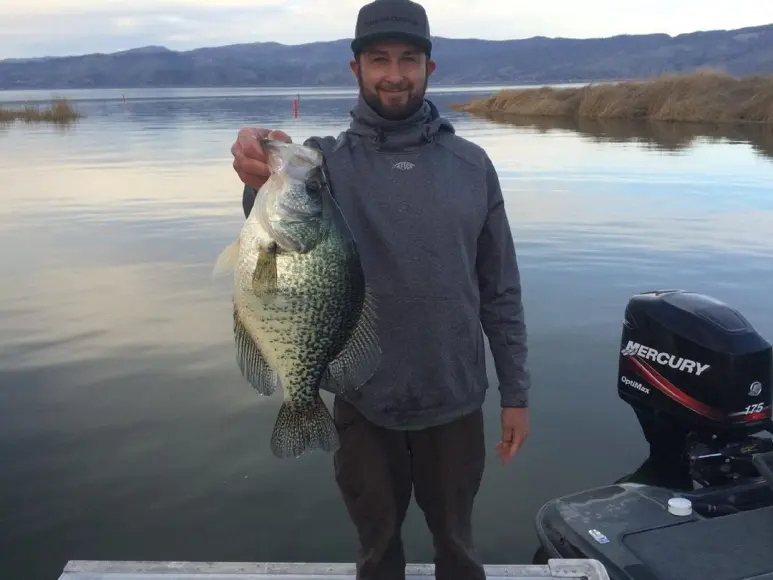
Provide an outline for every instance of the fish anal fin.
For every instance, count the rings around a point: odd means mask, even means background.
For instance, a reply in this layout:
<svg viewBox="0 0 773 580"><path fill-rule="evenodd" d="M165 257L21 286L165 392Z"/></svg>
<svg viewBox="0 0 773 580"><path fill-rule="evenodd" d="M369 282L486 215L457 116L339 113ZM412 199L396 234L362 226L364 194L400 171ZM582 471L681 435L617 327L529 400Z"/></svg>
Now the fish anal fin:
<svg viewBox="0 0 773 580"><path fill-rule="evenodd" d="M375 373L381 361L381 353L380 342L377 335L376 300L370 291L366 287L365 298L360 316L354 329L349 339L334 360L330 362L323 377L320 388L338 395L342 395L353 390L359 390Z"/></svg>
<svg viewBox="0 0 773 580"><path fill-rule="evenodd" d="M257 392L264 396L271 396L280 385L279 377L276 372L271 369L260 351L259 347L246 329L239 316L238 309L234 307L233 316L234 342L235 340L237 362L242 375Z"/></svg>

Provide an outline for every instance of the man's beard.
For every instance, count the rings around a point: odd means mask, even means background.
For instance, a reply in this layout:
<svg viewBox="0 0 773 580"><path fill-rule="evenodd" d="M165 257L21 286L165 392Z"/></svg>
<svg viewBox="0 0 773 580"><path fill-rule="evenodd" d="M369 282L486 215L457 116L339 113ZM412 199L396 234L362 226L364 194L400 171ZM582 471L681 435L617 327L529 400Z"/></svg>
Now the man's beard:
<svg viewBox="0 0 773 580"><path fill-rule="evenodd" d="M366 90L363 85L361 76L358 74L358 83L361 94L368 105L380 116L385 119L395 121L406 119L415 113L422 107L428 84L428 77L425 77L424 83L418 91L411 91L407 103L396 109L385 107L379 99L378 88L375 92Z"/></svg>

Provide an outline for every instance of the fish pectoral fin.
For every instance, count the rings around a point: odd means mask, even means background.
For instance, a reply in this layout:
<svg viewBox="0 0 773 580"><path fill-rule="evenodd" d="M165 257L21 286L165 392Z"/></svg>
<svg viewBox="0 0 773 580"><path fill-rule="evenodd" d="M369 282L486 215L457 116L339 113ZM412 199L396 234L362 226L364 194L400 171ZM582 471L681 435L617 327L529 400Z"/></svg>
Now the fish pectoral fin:
<svg viewBox="0 0 773 580"><path fill-rule="evenodd" d="M339 354L329 364L323 377L320 388L341 395L353 389L358 390L371 378L376 371L381 361L381 348L377 333L376 318L376 299L366 287L365 298L361 314L351 335Z"/></svg>
<svg viewBox="0 0 773 580"><path fill-rule="evenodd" d="M234 306L233 315L234 327L234 336L237 362L243 376L257 392L264 396L271 396L281 384L276 372L271 369L261 353L258 345L248 332L241 320L236 306Z"/></svg>
<svg viewBox="0 0 773 580"><path fill-rule="evenodd" d="M318 449L328 452L336 451L340 445L338 435L332 416L320 396L316 394L310 402L301 404L295 401L284 401L280 407L271 438L270 447L273 454L278 458L299 457L305 452Z"/></svg>
<svg viewBox="0 0 773 580"><path fill-rule="evenodd" d="M253 287L256 291L263 292L270 292L276 289L277 275L276 248L270 248L268 249L261 249L258 255L255 272L253 274Z"/></svg>
<svg viewBox="0 0 773 580"><path fill-rule="evenodd" d="M212 277L215 278L225 273L233 270L238 258L240 246L240 241L237 239L226 247L218 256L212 273Z"/></svg>

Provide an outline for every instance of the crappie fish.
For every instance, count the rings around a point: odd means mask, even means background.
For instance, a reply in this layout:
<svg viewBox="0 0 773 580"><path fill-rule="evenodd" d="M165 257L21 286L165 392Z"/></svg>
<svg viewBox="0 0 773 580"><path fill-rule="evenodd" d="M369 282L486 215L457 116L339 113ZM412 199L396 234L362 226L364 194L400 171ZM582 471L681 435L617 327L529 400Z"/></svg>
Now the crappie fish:
<svg viewBox="0 0 773 580"><path fill-rule="evenodd" d="M270 448L276 457L298 457L307 450L320 449L330 452L338 448L339 440L331 415L320 396L321 386L337 394L360 388L372 375L380 363L381 351L376 331L376 303L365 281L355 240L332 194L324 169L322 152L306 146L264 139L271 176L257 194L253 208L236 240L218 256L214 274L234 268L233 325L238 366L245 378L261 395L270 396L280 387L284 397L271 436Z"/></svg>

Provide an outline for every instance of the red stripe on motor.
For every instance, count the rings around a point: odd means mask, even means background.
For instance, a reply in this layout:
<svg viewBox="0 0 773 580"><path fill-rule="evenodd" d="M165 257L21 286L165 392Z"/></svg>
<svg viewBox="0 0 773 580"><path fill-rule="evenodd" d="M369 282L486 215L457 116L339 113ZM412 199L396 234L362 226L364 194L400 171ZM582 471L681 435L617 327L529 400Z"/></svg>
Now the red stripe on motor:
<svg viewBox="0 0 773 580"><path fill-rule="evenodd" d="M677 388L669 381L648 364L632 355L627 355L629 359L643 375L647 377L653 386L680 404L697 413L711 419L721 421L726 419L725 415L720 411L693 398Z"/></svg>
<svg viewBox="0 0 773 580"><path fill-rule="evenodd" d="M697 413L714 420L723 421L730 419L734 422L749 422L766 419L771 416L771 407L769 406L760 411L744 415L733 415L729 417L720 411L688 395L676 387L647 363L641 360L634 355L626 355L629 360L643 375L647 377L653 386L680 404Z"/></svg>

